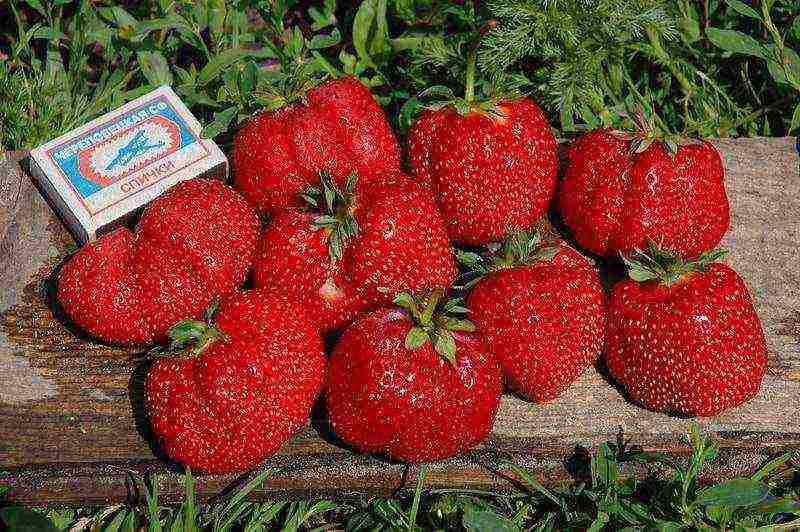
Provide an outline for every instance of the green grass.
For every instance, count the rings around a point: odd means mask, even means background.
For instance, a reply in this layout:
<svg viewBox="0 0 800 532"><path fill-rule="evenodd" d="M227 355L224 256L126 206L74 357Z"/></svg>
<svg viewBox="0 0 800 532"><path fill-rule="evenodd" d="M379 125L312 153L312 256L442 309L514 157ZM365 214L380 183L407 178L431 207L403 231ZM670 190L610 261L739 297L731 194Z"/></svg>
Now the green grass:
<svg viewBox="0 0 800 532"><path fill-rule="evenodd" d="M419 106L419 93L463 93L466 52L477 39L478 93L492 97L511 90L525 92L542 105L558 134L565 137L597 125L631 126L626 114L639 107L660 116L662 126L687 135L711 136L786 135L800 127L800 21L795 0L765 0L755 9L739 0L510 0L481 2L479 10L456 0L317 0L147 0L143 1L79 0L12 0L0 3L0 20L12 22L0 28L0 144L8 149L31 148L160 84L170 83L207 128L205 132L223 142L256 110L296 99L309 82L332 73L352 73L371 86L399 130L406 128ZM476 33L494 20L496 28L479 40Z"/></svg>
<svg viewBox="0 0 800 532"><path fill-rule="evenodd" d="M688 435L693 451L687 459L679 463L673 457L630 447L621 437L590 452L580 450L572 482L561 487L546 487L535 480L534 473L507 461L502 467L513 481L497 478L506 489L491 491L425 488L426 466L422 466L409 491L401 492L396 498L374 498L354 502L323 499L290 501L252 502L247 498L272 472L267 468L231 496L205 504L197 503L194 477L187 471L184 482L185 495L181 504L165 505L159 502L156 478L131 479L138 487L142 500L96 508L27 509L11 506L0 509L0 517L10 525L32 524L34 530L130 531L134 530L165 531L347 530L354 532L439 530L443 531L682 530L780 531L800 529L800 473L794 453L780 453L758 469L716 484L701 483L707 465L717 458L718 444L700 433L695 425ZM642 480L631 473L642 466L646 472Z"/></svg>

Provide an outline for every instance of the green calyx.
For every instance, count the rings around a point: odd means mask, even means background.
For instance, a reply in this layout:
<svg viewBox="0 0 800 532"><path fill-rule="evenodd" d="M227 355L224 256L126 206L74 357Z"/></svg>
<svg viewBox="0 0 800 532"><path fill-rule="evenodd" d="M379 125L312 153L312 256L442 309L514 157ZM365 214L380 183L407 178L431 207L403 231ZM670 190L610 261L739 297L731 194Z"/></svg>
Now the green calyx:
<svg viewBox="0 0 800 532"><path fill-rule="evenodd" d="M457 258L460 263L467 268L466 276L468 280L464 287L469 288L490 272L532 265L538 262L552 260L558 252L558 246L544 243L539 232L515 228L508 232L501 246L493 253L490 247L489 253L482 255L472 252L462 252L458 254Z"/></svg>
<svg viewBox="0 0 800 532"><path fill-rule="evenodd" d="M678 135L668 132L664 125L659 129L653 121L659 117L653 115L654 120L649 120L640 108L631 118L635 125L636 131L632 133L619 131L614 132L618 137L630 141L630 151L631 155L639 154L645 152L654 142L660 142L669 155L674 158L676 155L680 146L697 142L692 139L687 139L683 138Z"/></svg>
<svg viewBox="0 0 800 532"><path fill-rule="evenodd" d="M407 349L414 350L429 342L433 345L438 354L454 366L456 362L456 348L453 331L464 331L471 332L475 330L474 324L463 317L469 310L462 306L464 300L460 298L444 300L444 290L438 289L433 291L417 295L402 292L397 294L394 299L395 304L407 311L414 324L405 339L405 345Z"/></svg>
<svg viewBox="0 0 800 532"><path fill-rule="evenodd" d="M727 254L727 250L719 249L704 253L691 260L685 260L677 253L662 249L652 240L648 240L648 250L644 251L636 247L630 257L622 255L622 259L628 270L628 275L637 282L643 282L656 281L665 286L671 286L695 272L701 272L706 270L708 265L721 259Z"/></svg>
<svg viewBox="0 0 800 532"><path fill-rule="evenodd" d="M156 357L167 356L182 356L189 357L198 356L210 347L214 342L228 336L213 325L213 318L219 306L218 300L208 308L205 315L205 321L186 319L179 322L170 328L167 332L167 336L170 340L170 345L165 348L159 347L152 350L149 355Z"/></svg>
<svg viewBox="0 0 800 532"><path fill-rule="evenodd" d="M328 248L330 257L333 262L341 260L345 243L358 233L359 228L353 213L356 201L355 188L358 178L357 174L353 173L348 176L343 191L332 180L329 172L323 171L320 175L320 187L311 186L301 196L311 207L320 213L313 221L314 228L328 231Z"/></svg>

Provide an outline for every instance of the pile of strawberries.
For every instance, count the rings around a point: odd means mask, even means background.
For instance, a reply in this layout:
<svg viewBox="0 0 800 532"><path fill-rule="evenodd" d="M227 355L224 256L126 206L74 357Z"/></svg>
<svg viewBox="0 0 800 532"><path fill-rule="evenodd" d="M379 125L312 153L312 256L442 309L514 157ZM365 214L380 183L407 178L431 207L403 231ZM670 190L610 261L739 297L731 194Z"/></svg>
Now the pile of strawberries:
<svg viewBox="0 0 800 532"><path fill-rule="evenodd" d="M234 189L218 181L195 179L175 186L147 207L134 231L120 229L79 250L61 271L58 299L74 322L101 341L126 345L158 344L146 383L146 405L155 434L171 457L201 473L247 471L273 453L306 423L320 393L334 433L357 450L410 462L433 461L469 451L490 433L504 386L535 403L554 400L604 354L603 363L632 400L654 411L709 417L750 400L758 391L766 366L765 337L744 282L714 251L730 224L721 157L708 142L677 143L643 128L632 135L602 128L584 135L569 146L563 181L557 181L557 143L541 110L527 98L424 111L408 134L407 175L397 140L373 95L357 79L345 77L317 85L299 102L255 116L234 139ZM580 248L531 230L553 205ZM625 264L630 275L607 290L595 262L578 250L589 252L606 265ZM326 357L325 337L335 346Z"/></svg>

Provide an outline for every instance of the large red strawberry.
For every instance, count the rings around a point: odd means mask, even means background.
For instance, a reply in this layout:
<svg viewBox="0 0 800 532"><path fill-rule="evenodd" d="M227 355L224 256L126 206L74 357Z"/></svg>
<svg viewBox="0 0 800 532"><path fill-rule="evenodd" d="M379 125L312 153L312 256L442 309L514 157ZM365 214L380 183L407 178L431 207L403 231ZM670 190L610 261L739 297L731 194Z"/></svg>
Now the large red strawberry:
<svg viewBox="0 0 800 532"><path fill-rule="evenodd" d="M247 471L272 454L299 429L308 422L311 409L323 383L325 362L322 341L305 310L299 304L272 293L247 291L230 295L221 302L213 324L192 320L182 321L169 331L174 346L149 369L145 385L147 411L155 434L169 456L195 471L205 473L225 473Z"/></svg>
<svg viewBox="0 0 800 532"><path fill-rule="evenodd" d="M419 179L430 184L446 222L451 239L461 243L478 245L501 239L513 227L530 228L546 211L555 189L557 166L557 144L544 115L534 102L526 97L487 106L474 103L461 110L448 106L436 111L425 111L409 131L408 141L412 173Z"/></svg>
<svg viewBox="0 0 800 532"><path fill-rule="evenodd" d="M313 187L305 196L313 211L289 210L276 216L264 232L256 257L253 279L256 287L274 286L302 301L318 320L322 331L328 331L350 322L360 312L390 303L397 292L449 287L455 278L456 267L441 217L427 189L400 174L387 178L380 184L370 184L356 189L356 175L351 175L343 189L336 186L327 174L323 172L321 189Z"/></svg>
<svg viewBox="0 0 800 532"><path fill-rule="evenodd" d="M629 135L608 129L595 130L574 141L568 151L568 163L558 199L561 214L580 245L597 254L607 256L631 252L636 247L644 247L648 239L691 258L717 246L730 225L729 205L724 186L724 166L718 151L709 142L696 142L682 145L657 139L645 123L639 123L643 131L637 135Z"/></svg>
<svg viewBox="0 0 800 532"><path fill-rule="evenodd" d="M236 175L236 187L258 207L259 211L273 214L288 207L302 206L299 196L307 187L318 183L320 171L328 171L338 186L343 186L347 176L354 172L358 173L362 185L375 182L400 171L400 149L384 113L367 87L354 77L345 77L322 83L308 91L301 102L292 103L275 111L264 112L254 117L235 137L233 159Z"/></svg>
<svg viewBox="0 0 800 532"><path fill-rule="evenodd" d="M427 298L413 298L406 294L399 294L396 301L406 308L385 308L360 318L345 331L334 350L329 363L326 394L326 402L332 426L337 435L360 451L380 454L406 462L427 462L465 453L484 439L490 431L498 408L502 389L500 367L477 336L468 332L473 328L470 323L446 313L451 310L458 311L457 302L449 302L439 311L437 307L441 291Z"/></svg>
<svg viewBox="0 0 800 532"><path fill-rule="evenodd" d="M515 230L510 233L498 256L483 258L474 254L461 254L460 259L479 275L467 301L471 320L491 351L500 361L506 382L511 389L535 402L546 402L558 397L583 371L597 360L604 346L606 311L604 294L595 264L564 244L543 245L538 234Z"/></svg>
<svg viewBox="0 0 800 532"><path fill-rule="evenodd" d="M162 337L170 326L183 319L200 317L211 301L240 287L245 280L252 261L258 234L258 217L245 199L219 180L193 179L176 185L149 205L142 215L134 232L121 228L80 249L65 265L60 273L58 298L65 311L76 324L99 339L117 344L146 344Z"/></svg>
<svg viewBox="0 0 800 532"><path fill-rule="evenodd" d="M713 416L752 399L759 390L767 362L766 342L761 324L744 281L732 268L714 261L722 254L708 253L691 262L683 262L677 255L663 252L651 244L649 254L636 250L633 260L627 260L630 278L616 284L610 301L607 364L611 373L626 389L631 398L651 410L695 416Z"/></svg>

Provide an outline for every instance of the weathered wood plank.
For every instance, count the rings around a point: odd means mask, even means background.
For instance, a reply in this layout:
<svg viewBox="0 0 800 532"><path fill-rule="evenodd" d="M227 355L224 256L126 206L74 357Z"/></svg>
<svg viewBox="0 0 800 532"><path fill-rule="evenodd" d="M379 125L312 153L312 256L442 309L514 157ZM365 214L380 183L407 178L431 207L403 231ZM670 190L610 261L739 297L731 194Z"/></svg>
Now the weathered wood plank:
<svg viewBox="0 0 800 532"><path fill-rule="evenodd" d="M141 379L145 369L135 360L136 351L101 346L80 336L60 314L52 296L56 270L72 247L71 239L55 219L27 177L18 171L19 154L0 163L0 484L9 486L12 501L101 502L126 498L126 472L159 472L160 491L170 498L179 493L179 475L154 452L141 406ZM749 281L770 346L770 367L761 392L752 403L716 419L700 422L723 439L724 450L711 475L723 476L751 467L784 448L800 447L800 286L800 163L793 138L722 140L716 142L726 158L734 227L725 240L731 264ZM566 462L577 445L591 446L614 437L621 426L630 440L651 449L680 454L688 451L682 434L690 421L647 412L629 403L596 369L586 373L566 394L548 406L536 406L506 395L491 438L470 456L435 464L427 485L484 487L504 484L490 470L497 467L499 453L508 453L515 461L533 468L542 480L555 482L568 477ZM317 419L264 466L277 469L258 494L265 496L371 492L388 493L402 485L404 466L350 453L331 438L322 419ZM203 477L198 486L205 495L215 494L238 479L228 476Z"/></svg>

